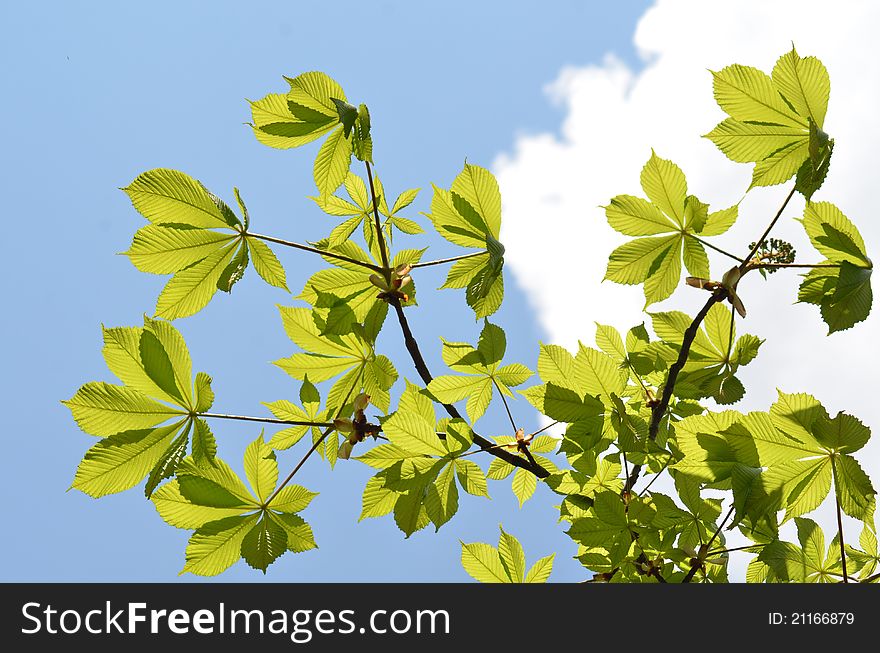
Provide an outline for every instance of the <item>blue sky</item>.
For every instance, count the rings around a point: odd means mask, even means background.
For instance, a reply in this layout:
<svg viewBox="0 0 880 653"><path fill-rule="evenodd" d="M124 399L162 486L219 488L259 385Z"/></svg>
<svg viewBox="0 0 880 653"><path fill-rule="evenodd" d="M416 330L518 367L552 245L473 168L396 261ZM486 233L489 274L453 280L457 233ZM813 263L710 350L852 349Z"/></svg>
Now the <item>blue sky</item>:
<svg viewBox="0 0 880 653"><path fill-rule="evenodd" d="M258 144L245 125L250 115L245 100L285 89L281 76L317 69L332 75L353 99L368 103L373 117L376 165L389 192L449 184L465 160L488 166L520 136L558 130L564 108L550 104L542 90L565 67L598 63L608 51L637 70L640 66L631 47L634 26L648 3L553 2L552 6L515 2L371 3L53 3L4 3L0 12L2 61L2 173L7 235L2 396L5 442L0 479L6 511L2 581L165 581L177 578L188 533L164 525L138 489L96 501L68 488L79 459L94 439L80 432L60 402L88 380L112 380L101 358L100 326L138 325L144 312L151 313L165 278L141 274L121 255L142 221L119 189L144 170L162 166L182 169L228 200L236 184L248 203L255 231L301 240L317 240L334 225L305 198L314 192L311 170L315 149L276 152ZM269 581L463 581L458 540L496 542L498 522L523 541L529 560L557 551L553 581L580 580L585 576L557 522L552 494L542 491L520 511L504 481L489 485L494 500L464 499L458 516L437 534L426 530L405 541L390 518L357 523L361 492L370 470L359 463L341 464L332 474L315 460L298 481L321 494L304 514L313 526L320 549L306 554L285 556L270 568ZM275 305L293 303L292 297L263 285L251 270L230 296L218 296L204 312L176 323L188 341L196 369L213 374L217 411L265 415L260 402L297 396L298 384L268 363L296 350L283 334ZM440 371L438 336L474 341L480 332L459 291L429 292L442 282L442 272L427 270L419 277L421 306L409 314L432 367ZM505 304L496 319L508 332L508 359L534 365L537 341L546 337L510 276ZM243 447L259 433L252 425L213 424L224 458L237 466ZM323 262L299 253L279 252L294 291ZM379 344L405 377L416 378L391 323ZM256 580L262 576L239 562L222 580ZM504 428L498 407L481 422L481 431ZM457 253L435 237L430 252L437 257ZM299 453L279 455L282 474ZM522 401L518 406L523 422L533 419ZM414 208L428 210L427 191Z"/></svg>

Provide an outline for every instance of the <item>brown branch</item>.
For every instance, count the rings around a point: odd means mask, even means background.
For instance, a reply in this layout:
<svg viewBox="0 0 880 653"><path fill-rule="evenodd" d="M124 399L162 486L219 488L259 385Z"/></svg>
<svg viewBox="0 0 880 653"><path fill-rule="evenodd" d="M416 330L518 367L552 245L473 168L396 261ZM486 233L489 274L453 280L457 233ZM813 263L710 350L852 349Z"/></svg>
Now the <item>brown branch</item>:
<svg viewBox="0 0 880 653"><path fill-rule="evenodd" d="M656 440L659 430L660 423L667 410L678 375L687 361L690 349L702 322L714 304L724 301L728 295L727 291L723 288L718 288L713 293L702 309L701 309L685 332L677 360L670 367L660 400L652 409L652 417L649 426L649 440ZM640 476L642 465L634 465L624 487L624 493L631 491Z"/></svg>
<svg viewBox="0 0 880 653"><path fill-rule="evenodd" d="M488 251L479 251L471 253L448 258L416 263L412 264L413 269L439 265L454 262L488 254Z"/></svg>
<svg viewBox="0 0 880 653"><path fill-rule="evenodd" d="M709 549L714 541L720 533L726 523L733 513L735 508L732 504L726 515L716 529L709 541L705 545L701 545L700 550L700 554L697 564L691 564L691 568L683 579L681 583L690 583L698 569L702 568L703 561L709 554Z"/></svg>
<svg viewBox="0 0 880 653"><path fill-rule="evenodd" d="M417 372L425 385L429 385L433 378L414 337L399 300L391 298L390 303L394 307L404 338L405 345L412 359ZM549 472L532 460L528 461L513 453L499 448L489 440L473 432L473 442L483 450L515 466L528 470L540 478L545 478L549 476ZM451 417L463 419L455 405L442 403L442 406Z"/></svg>

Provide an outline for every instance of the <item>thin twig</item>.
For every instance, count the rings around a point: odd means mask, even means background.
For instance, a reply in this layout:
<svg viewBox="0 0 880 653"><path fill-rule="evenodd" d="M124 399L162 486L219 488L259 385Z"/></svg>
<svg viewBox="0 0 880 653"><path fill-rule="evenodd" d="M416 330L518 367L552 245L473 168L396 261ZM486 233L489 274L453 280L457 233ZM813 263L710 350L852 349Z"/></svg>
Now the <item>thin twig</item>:
<svg viewBox="0 0 880 653"><path fill-rule="evenodd" d="M363 267L379 273L382 273L382 268L373 264L328 251L294 242L281 239L270 236L248 232L246 237L251 237L293 248L318 254L325 257L343 261Z"/></svg>
<svg viewBox="0 0 880 653"><path fill-rule="evenodd" d="M733 513L735 506L731 505L730 509L716 529L708 543L701 547L701 553L705 551L705 555L708 556L708 552L712 544L720 533L727 521ZM686 576L682 579L682 583L690 583L697 571L702 565L702 560L700 560L700 564L692 565Z"/></svg>
<svg viewBox="0 0 880 653"><path fill-rule="evenodd" d="M843 580L845 584L849 582L847 571L845 549L840 500L839 495L840 497L835 461L833 458L831 467L835 493L836 514L837 520L839 545L841 561Z"/></svg>
<svg viewBox="0 0 880 653"><path fill-rule="evenodd" d="M492 381L500 396L507 413L509 420L515 434L518 430L518 428L513 417L511 412L507 401L505 396L496 380L492 376Z"/></svg>
<svg viewBox="0 0 880 653"><path fill-rule="evenodd" d="M807 264L785 263L762 263L749 266L754 269L770 269L793 268L811 269L820 268L839 268L843 266L840 264Z"/></svg>
<svg viewBox="0 0 880 653"><path fill-rule="evenodd" d="M379 216L377 198L375 191L373 177L371 167L369 161L365 161L371 194L375 222L376 234L378 241L383 267L384 269L383 274L388 275L389 261L381 225L381 221Z"/></svg>
<svg viewBox="0 0 880 653"><path fill-rule="evenodd" d="M391 296L387 301L394 307L404 338L405 346L410 355L417 372L425 385L429 385L433 378L422 355L417 342L413 335L398 297ZM535 462L530 453L526 452L526 457L530 460L526 460L515 454L502 449L494 450L494 443L472 431L474 444L511 464L528 470L540 478L546 478L551 474ZM377 230L377 236L384 267L383 275L390 276L387 260L384 237L381 230L374 184L370 164L365 161L369 183ZM461 415L454 405L443 403L443 407L451 417L460 419Z"/></svg>
<svg viewBox="0 0 880 653"><path fill-rule="evenodd" d="M716 556L728 553L747 550L757 548L761 548L767 545L763 544L751 544L732 548L715 550L708 553L707 556Z"/></svg>
<svg viewBox="0 0 880 653"><path fill-rule="evenodd" d="M412 269L439 265L454 262L488 254L486 251L480 251L463 255L447 258L412 264Z"/></svg>
<svg viewBox="0 0 880 653"><path fill-rule="evenodd" d="M234 420L254 422L298 426L308 426L320 428L332 427L334 423L287 420L226 414L210 413L195 413L199 417Z"/></svg>
<svg viewBox="0 0 880 653"><path fill-rule="evenodd" d="M297 464L287 477L282 481L266 501L264 506L269 506L273 500L280 492L293 478L300 469L331 432L335 430L336 426L331 424L323 433L319 439L315 441L309 450ZM361 378L359 375L357 383L351 387L342 402L339 409L336 414L336 418L340 417L345 406L354 390L360 384Z"/></svg>
<svg viewBox="0 0 880 653"><path fill-rule="evenodd" d="M422 355L417 342L413 335L403 309L398 300L393 298L389 301L394 308L404 337L405 346L409 353L417 372L425 385L429 385L433 378ZM495 444L474 432L473 441L480 449L498 457L515 466L527 469L540 478L545 478L549 476L549 472L539 465L530 462L511 452L497 448ZM461 414L453 404L441 404L449 415L454 418L462 418Z"/></svg>
<svg viewBox="0 0 880 653"><path fill-rule="evenodd" d="M743 263L743 259L714 245L709 242L704 240L693 234L689 232L685 234L691 237L705 246L718 252L738 262Z"/></svg>
<svg viewBox="0 0 880 653"><path fill-rule="evenodd" d="M756 242L746 258L742 262L740 266L740 272L744 273L749 263L757 251L758 251L781 216L795 192L797 186L793 186L791 190L776 214L760 238Z"/></svg>

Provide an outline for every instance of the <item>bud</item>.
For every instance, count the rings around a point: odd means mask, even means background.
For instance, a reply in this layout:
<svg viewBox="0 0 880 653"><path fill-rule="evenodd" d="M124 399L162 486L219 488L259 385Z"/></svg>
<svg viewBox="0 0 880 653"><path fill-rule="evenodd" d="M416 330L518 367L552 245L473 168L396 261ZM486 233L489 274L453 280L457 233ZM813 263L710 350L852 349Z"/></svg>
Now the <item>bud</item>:
<svg viewBox="0 0 880 653"><path fill-rule="evenodd" d="M369 404L370 400L370 396L364 393L360 393L355 399L354 404L354 411L364 411Z"/></svg>
<svg viewBox="0 0 880 653"><path fill-rule="evenodd" d="M342 419L337 418L333 420L334 428L338 431L344 433L352 433L354 430L353 422L349 419L342 418Z"/></svg>

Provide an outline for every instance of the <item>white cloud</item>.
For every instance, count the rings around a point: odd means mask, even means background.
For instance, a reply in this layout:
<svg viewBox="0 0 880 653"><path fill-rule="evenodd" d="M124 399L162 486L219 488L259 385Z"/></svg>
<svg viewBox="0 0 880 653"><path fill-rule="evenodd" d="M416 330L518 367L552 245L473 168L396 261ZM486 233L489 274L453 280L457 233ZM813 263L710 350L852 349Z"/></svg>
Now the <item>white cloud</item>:
<svg viewBox="0 0 880 653"><path fill-rule="evenodd" d="M642 16L633 39L645 66L636 72L610 54L601 65L563 69L546 90L549 98L568 110L558 134L520 135L510 153L500 155L494 165L504 196L504 240L508 264L533 304L535 315L551 341L575 349L578 339L592 345L595 321L625 329L644 320L642 289L601 282L610 250L625 240L607 225L601 205L620 192L640 195L639 172L652 151L679 164L687 176L690 191L717 209L738 202L750 179L750 165L731 163L702 135L724 117L712 99L711 71L735 62L770 70L776 59L795 43L800 54L819 56L830 72L832 92L825 128L837 141L828 181L814 199L835 202L860 228L870 253L880 251L880 202L875 179L880 139L875 117L880 101L880 59L869 51L880 20L880 5L871 2L751 1L712 3L695 0L660 1ZM799 276L779 272L765 282L755 273L740 288L750 315L738 328L767 339L759 358L741 373L749 391L739 410L765 410L776 398L776 389L813 392L833 414L839 410L850 411L874 429L875 437L859 458L875 479L880 478L880 409L875 382L880 356L877 308L867 322L829 338L815 306L794 305ZM757 237L787 193L788 185L752 191L741 204L738 225L715 243L741 253ZM793 218L801 214L803 201L798 197L790 206L775 234L795 243L800 261L820 260ZM694 314L705 300L705 293L685 288L651 311L679 309ZM719 255L711 255L713 276L719 277L730 263ZM829 532L833 523L822 517Z"/></svg>

